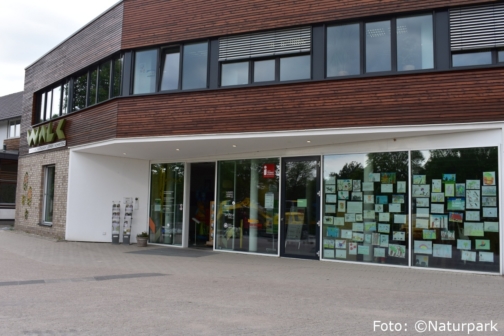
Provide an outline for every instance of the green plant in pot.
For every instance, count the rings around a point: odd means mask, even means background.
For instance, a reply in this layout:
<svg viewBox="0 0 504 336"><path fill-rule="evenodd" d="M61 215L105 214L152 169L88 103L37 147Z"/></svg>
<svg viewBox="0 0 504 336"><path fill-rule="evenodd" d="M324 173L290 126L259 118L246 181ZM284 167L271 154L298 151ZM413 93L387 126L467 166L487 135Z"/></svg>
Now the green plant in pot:
<svg viewBox="0 0 504 336"><path fill-rule="evenodd" d="M146 247L149 236L147 232L143 232L139 234L137 234L137 246L142 247Z"/></svg>

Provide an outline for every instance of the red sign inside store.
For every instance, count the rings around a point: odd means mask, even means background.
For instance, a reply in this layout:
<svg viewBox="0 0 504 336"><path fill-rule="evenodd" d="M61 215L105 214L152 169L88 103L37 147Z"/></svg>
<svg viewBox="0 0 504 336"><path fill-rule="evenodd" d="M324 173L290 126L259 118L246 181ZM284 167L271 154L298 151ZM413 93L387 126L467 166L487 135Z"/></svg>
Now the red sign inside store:
<svg viewBox="0 0 504 336"><path fill-rule="evenodd" d="M263 178L275 178L276 174L276 164L264 164L263 167Z"/></svg>

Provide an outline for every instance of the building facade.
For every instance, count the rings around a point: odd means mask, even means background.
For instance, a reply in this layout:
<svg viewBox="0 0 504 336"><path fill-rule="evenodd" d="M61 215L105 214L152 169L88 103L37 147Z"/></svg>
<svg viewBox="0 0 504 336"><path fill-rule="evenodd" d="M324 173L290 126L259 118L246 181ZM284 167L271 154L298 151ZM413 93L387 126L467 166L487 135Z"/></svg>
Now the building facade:
<svg viewBox="0 0 504 336"><path fill-rule="evenodd" d="M206 246L214 250L335 261L502 274L501 147L504 131L503 95L504 55L503 4L496 1L310 1L199 1L122 0L26 69L18 182L24 185L17 191L17 228L70 240L106 242L147 231L150 243L179 247Z"/></svg>

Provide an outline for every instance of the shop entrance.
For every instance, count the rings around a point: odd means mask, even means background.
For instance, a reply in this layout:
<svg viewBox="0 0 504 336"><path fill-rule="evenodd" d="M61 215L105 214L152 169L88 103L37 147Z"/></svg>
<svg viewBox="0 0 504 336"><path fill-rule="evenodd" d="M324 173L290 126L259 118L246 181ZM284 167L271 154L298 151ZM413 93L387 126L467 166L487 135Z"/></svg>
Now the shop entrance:
<svg viewBox="0 0 504 336"><path fill-rule="evenodd" d="M215 177L215 162L206 162L204 163L191 163L190 186L189 228L188 243L188 247L206 247L213 248L212 207L214 205Z"/></svg>
<svg viewBox="0 0 504 336"><path fill-rule="evenodd" d="M280 244L282 256L309 259L319 259L318 253L320 244L319 240L320 194L320 157L316 157L282 158L282 196L281 227L282 239Z"/></svg>

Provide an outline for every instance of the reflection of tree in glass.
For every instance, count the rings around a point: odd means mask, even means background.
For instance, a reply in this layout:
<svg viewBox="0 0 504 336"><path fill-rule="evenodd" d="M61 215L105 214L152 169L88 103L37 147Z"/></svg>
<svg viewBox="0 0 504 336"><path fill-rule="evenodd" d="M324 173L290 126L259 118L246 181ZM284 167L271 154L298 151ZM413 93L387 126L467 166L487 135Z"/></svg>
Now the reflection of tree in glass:
<svg viewBox="0 0 504 336"><path fill-rule="evenodd" d="M414 173L418 173L425 174L432 178L442 178L443 174L456 174L456 181L463 182L467 179L481 179L484 171L495 171L497 174L497 158L498 156L497 147L487 147L485 148L449 149L434 150L430 151L430 157L423 167L418 167L417 170L413 170ZM411 152L415 154L420 152Z"/></svg>
<svg viewBox="0 0 504 336"><path fill-rule="evenodd" d="M85 107L86 105L86 101L87 79L87 74L85 74L81 76L74 80L73 95L73 111L76 111L81 109Z"/></svg>
<svg viewBox="0 0 504 336"><path fill-rule="evenodd" d="M409 175L408 172L408 152L385 152L381 153L368 153L367 165L371 168L371 172L395 172L397 181L407 181ZM411 154L411 162L413 171L419 168L424 160L424 158L421 152L416 151Z"/></svg>
<svg viewBox="0 0 504 336"><path fill-rule="evenodd" d="M349 163L346 163L340 171L339 173L331 173L330 176L333 176L337 178L335 179L344 179L361 180L363 176L364 170L362 164L356 161L353 161Z"/></svg>
<svg viewBox="0 0 504 336"><path fill-rule="evenodd" d="M286 187L290 192L291 195L306 195L307 185L315 181L316 177L316 171L317 161L302 161L300 162L287 162L286 165L285 177L286 181Z"/></svg>

